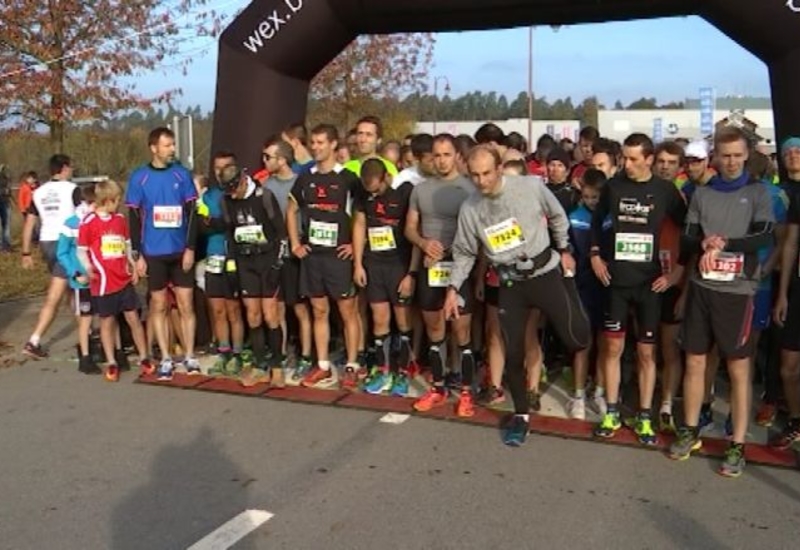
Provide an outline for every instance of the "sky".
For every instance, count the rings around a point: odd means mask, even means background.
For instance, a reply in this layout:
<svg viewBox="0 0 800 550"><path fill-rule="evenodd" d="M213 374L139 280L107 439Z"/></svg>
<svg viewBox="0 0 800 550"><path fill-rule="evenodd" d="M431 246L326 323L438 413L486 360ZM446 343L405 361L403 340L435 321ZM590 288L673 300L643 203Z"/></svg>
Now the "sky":
<svg viewBox="0 0 800 550"><path fill-rule="evenodd" d="M556 31L549 27L537 27L534 32L533 59L533 94L551 100L570 96L575 104L593 94L610 108L617 99L627 104L641 97L656 97L661 103L695 97L700 87L714 87L718 96L745 95L765 97L769 95L768 72L763 63L699 16L626 22L565 26ZM507 30L437 34L433 64L429 72L432 92L434 77L444 77L449 81L452 97L474 90L503 92L510 100L527 89L528 69L528 27ZM216 44L209 38L188 47L194 60L185 76L177 73L172 59L163 63L173 68L167 80L169 86L182 88L183 93L175 102L180 107L199 105L204 111L213 109L216 72ZM156 72L137 79L138 90L148 95L163 91L165 84L164 74ZM443 80L439 79L439 94L443 93ZM207 50L197 52L206 44Z"/></svg>

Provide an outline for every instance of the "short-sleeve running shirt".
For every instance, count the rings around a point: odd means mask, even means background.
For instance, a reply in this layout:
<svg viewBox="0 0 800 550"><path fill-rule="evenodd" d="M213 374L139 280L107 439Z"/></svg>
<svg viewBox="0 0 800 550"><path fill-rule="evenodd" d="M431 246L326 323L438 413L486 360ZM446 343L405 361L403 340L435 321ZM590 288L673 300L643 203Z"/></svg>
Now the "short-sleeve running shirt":
<svg viewBox="0 0 800 550"><path fill-rule="evenodd" d="M79 226L78 235L78 246L88 249L89 258L94 271L94 276L90 281L90 291L93 296L105 296L121 291L131 283L127 254L127 248L129 244L129 233L126 219L120 214L103 215L95 213L90 213Z"/></svg>
<svg viewBox="0 0 800 550"><path fill-rule="evenodd" d="M148 164L137 169L131 176L128 183L125 201L126 207L139 209L142 221L141 247L145 256L166 256L180 254L185 250L189 222L184 211L185 204L198 198L191 174L181 164L174 164L162 169Z"/></svg>
<svg viewBox="0 0 800 550"><path fill-rule="evenodd" d="M424 238L437 240L445 249L449 249L454 241L457 228L458 216L462 203L475 192L474 184L467 178L460 175L454 179L448 180L437 178L428 179L416 186L411 194L409 210L417 212L420 218L420 233Z"/></svg>

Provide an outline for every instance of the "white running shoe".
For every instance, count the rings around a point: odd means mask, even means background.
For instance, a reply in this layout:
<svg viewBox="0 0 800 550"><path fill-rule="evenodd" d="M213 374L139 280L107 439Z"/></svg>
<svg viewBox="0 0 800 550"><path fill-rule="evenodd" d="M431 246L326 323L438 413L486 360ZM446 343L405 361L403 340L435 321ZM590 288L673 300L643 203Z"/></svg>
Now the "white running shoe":
<svg viewBox="0 0 800 550"><path fill-rule="evenodd" d="M567 410L569 417L573 419L584 420L586 419L586 404L584 398L573 398L568 401L567 406Z"/></svg>

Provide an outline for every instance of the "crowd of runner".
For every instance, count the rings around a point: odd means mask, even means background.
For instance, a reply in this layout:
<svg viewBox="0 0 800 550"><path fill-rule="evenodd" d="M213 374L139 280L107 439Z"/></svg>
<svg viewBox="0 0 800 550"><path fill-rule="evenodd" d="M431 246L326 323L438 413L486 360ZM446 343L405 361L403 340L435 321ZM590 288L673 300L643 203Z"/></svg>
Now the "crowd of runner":
<svg viewBox="0 0 800 550"><path fill-rule="evenodd" d="M498 406L509 396L513 411L503 427L503 443L515 447L525 443L530 415L540 410L543 387L557 362L570 366L568 417L585 420L590 409L599 417L594 436L612 439L625 424L645 447L658 444L659 432L675 434L667 455L681 461L702 446L701 434L710 424L718 366L725 364L730 384L729 447L718 472L736 478L743 470L755 370L766 391L755 420L764 427L775 422L780 404L789 412L782 431L770 444L785 449L800 438L800 138L786 139L778 155L787 176L779 180L772 159L757 151L739 128L724 128L709 141L655 143L645 134L631 134L621 144L601 137L594 127L583 128L577 144L543 135L530 155L523 137L485 123L474 136L417 134L385 143L380 119L368 115L344 138L333 125L293 125L262 143L262 165L251 174L231 151L215 151L209 176L193 175L175 160L175 139L170 129L158 128L149 133L150 162L132 173L124 189L112 180L81 188L71 183L71 159L57 154L50 160L50 180L33 190L23 232L23 267L30 268L33 229L40 223L39 245L53 277L37 326L23 351L34 358L48 357L40 342L68 288L73 290L78 329L79 370L116 381L129 365L118 322L124 320L142 373L170 381L179 365L189 375L205 374L196 356L196 336L204 330L213 334L215 360L206 375L236 378L241 384L300 385L407 397L411 381L424 381L426 390L412 404L417 411L453 406L458 417L474 416L476 406ZM624 357L631 357L636 373L629 407L622 409ZM105 366L97 366L90 349L93 316L98 318ZM146 315L134 286L147 278Z"/></svg>

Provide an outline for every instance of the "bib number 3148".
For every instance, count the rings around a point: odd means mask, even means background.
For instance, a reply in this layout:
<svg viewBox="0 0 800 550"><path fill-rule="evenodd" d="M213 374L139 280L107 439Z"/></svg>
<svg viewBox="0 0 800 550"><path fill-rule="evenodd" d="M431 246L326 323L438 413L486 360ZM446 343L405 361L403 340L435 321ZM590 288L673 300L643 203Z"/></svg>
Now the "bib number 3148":
<svg viewBox="0 0 800 550"><path fill-rule="evenodd" d="M619 261L642 262L650 262L653 258L653 248L654 238L652 234L627 233L617 233L615 240L615 260Z"/></svg>

